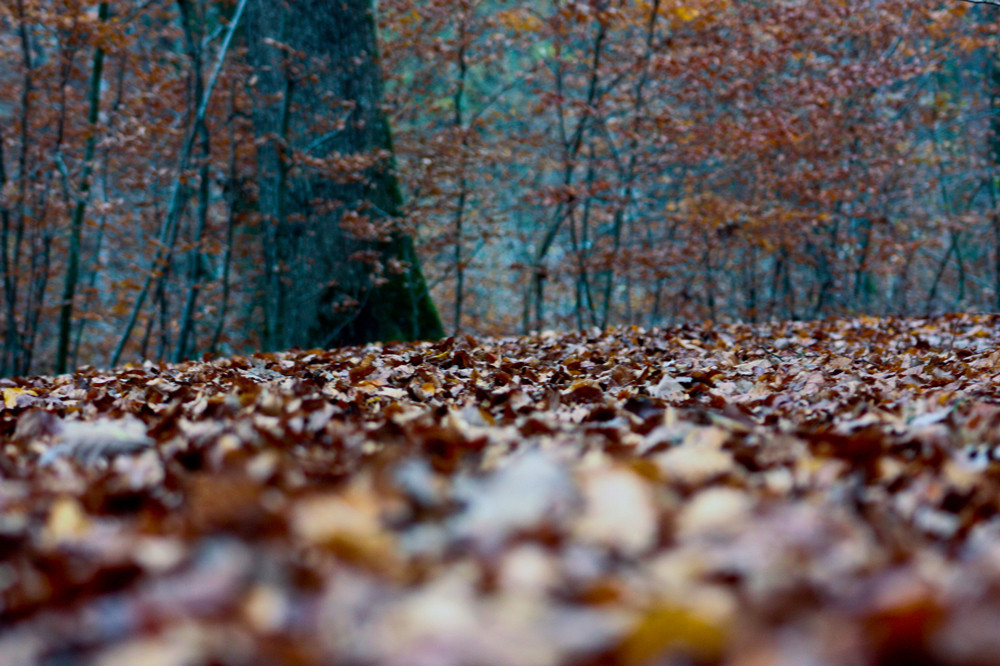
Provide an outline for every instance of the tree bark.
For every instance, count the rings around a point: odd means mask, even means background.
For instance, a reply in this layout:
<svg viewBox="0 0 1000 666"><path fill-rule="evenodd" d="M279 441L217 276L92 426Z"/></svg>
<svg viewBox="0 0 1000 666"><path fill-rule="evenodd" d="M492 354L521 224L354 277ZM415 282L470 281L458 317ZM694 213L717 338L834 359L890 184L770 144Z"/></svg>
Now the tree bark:
<svg viewBox="0 0 1000 666"><path fill-rule="evenodd" d="M88 123L92 133L87 139L77 201L74 208L71 222L66 274L60 309L59 335L55 371L60 374L67 372L75 295L79 277L80 251L85 211L89 196L92 167L97 140L96 127L98 123L100 100L100 92L105 54L103 46L98 45L95 50L90 81ZM109 2L102 2L99 6L98 21L102 24L107 21L109 12Z"/></svg>
<svg viewBox="0 0 1000 666"><path fill-rule="evenodd" d="M265 345L270 348L322 347L371 341L441 337L443 330L420 269L411 234L400 224L402 197L395 174L390 129L383 108L373 0L252 0L248 9L246 29L249 60L253 66L257 100L253 118L259 142L259 191L267 275L263 279Z"/></svg>

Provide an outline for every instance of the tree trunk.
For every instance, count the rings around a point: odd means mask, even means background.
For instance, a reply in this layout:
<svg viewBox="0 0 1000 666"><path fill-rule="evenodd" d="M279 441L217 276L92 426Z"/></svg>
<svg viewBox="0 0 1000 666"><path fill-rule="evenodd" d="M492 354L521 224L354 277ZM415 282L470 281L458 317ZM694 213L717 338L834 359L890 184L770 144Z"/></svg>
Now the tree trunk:
<svg viewBox="0 0 1000 666"><path fill-rule="evenodd" d="M77 201L74 208L71 222L66 274L60 309L59 333L55 371L60 374L67 372L75 295L79 278L80 253L85 211L90 189L90 179L97 140L96 126L98 122L100 101L100 93L105 53L102 45L98 45L95 50L92 68L89 95L88 125L93 133L87 139ZM108 1L99 4L98 20L101 24L107 21L109 12Z"/></svg>
<svg viewBox="0 0 1000 666"><path fill-rule="evenodd" d="M268 348L321 347L370 341L441 337L443 330L420 269L411 235L400 223L402 197L394 171L391 135L384 111L372 0L252 0L247 11L246 34L257 97L254 120L259 140L259 186L266 269L272 273L264 276L265 344Z"/></svg>

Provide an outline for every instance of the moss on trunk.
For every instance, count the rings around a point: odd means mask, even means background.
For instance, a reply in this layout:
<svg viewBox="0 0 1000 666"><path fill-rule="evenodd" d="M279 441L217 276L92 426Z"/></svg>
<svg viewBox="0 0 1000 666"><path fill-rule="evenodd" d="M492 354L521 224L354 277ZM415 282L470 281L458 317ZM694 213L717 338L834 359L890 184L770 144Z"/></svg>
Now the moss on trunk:
<svg viewBox="0 0 1000 666"><path fill-rule="evenodd" d="M322 347L378 340L441 338L444 331L422 274L412 238L398 223L402 210L402 197L394 166L390 128L383 107L372 0L285 0L253 0L247 16L248 55L254 67L258 99L254 119L260 142L260 206L264 221L263 312L266 345L271 348ZM380 229L375 238L358 236L344 220L361 215ZM361 173L337 172L336 164L368 158L370 163Z"/></svg>

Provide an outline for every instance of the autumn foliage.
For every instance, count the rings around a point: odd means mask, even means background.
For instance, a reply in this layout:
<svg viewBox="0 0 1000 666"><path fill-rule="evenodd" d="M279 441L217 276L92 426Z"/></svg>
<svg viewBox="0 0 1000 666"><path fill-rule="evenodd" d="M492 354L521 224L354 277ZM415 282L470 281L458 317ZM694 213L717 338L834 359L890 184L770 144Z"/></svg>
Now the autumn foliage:
<svg viewBox="0 0 1000 666"><path fill-rule="evenodd" d="M712 319L753 321L860 313L934 314L941 311L994 309L1000 299L1000 218L996 213L996 122L995 11L963 2L706 2L699 0L504 2L378 2L382 63L407 216L397 227L415 234L429 284L448 329L482 334ZM263 104L237 17L242 3L194 0L135 3L70 0L13 0L0 7L0 185L1 375L140 358L172 359L261 348L270 291L306 289L282 279L287 268L268 254L273 222L259 213L259 151L276 137L255 135L251 120ZM383 155L309 156L310 145L286 147L288 177L312 171L349 178ZM343 258L378 278L408 268L358 254ZM378 224L362 216L345 224L359 240L380 233ZM350 109L351 100L337 100L330 107Z"/></svg>
<svg viewBox="0 0 1000 666"><path fill-rule="evenodd" d="M264 354L177 365L154 364L0 383L0 572L0 663L131 663L242 664L406 663L499 664L795 663L818 654L830 663L991 663L1000 646L992 625L1000 610L998 499L1000 324L996 317L951 316L932 319L864 319L771 325L704 325L484 340L456 336L439 342Z"/></svg>
<svg viewBox="0 0 1000 666"><path fill-rule="evenodd" d="M713 2L689 1L506 3L431 3L397 1L381 3L401 162L439 284L439 303L466 298L466 322L456 321L461 309L442 308L456 327L493 330L717 319L806 318L849 312L928 313L967 308L992 309L998 299L993 137L995 14L958 2ZM402 39L415 48L392 48Z"/></svg>
<svg viewBox="0 0 1000 666"><path fill-rule="evenodd" d="M286 664L788 664L821 655L830 663L993 664L1000 616L1000 319L980 312L1000 309L1000 74L996 7L959 1L503 0L378 1L384 108L370 29L347 65L336 51L280 38L282 6L249 0L6 0L0 13L0 666L49 663ZM426 284L451 338L326 349L272 350L313 320L337 333L394 306L364 299L391 282L441 331ZM327 81L352 84L348 71L367 71L368 98L333 95ZM378 134L376 151L347 149L346 135ZM412 311L379 329L401 331Z"/></svg>
<svg viewBox="0 0 1000 666"><path fill-rule="evenodd" d="M56 340L68 333L67 361L111 362L140 292L146 295L136 334L128 340L131 355L168 358L177 346L184 301L194 286L204 293L198 312L198 350L218 348L242 319L234 307L233 264L255 254L244 203L252 194L247 179L254 151L244 110L248 108L243 70L233 61L221 73L206 121L210 133L206 153L185 149L195 128L199 102L195 80L206 78L222 32L214 28L227 4L210 2L198 7L201 28L184 22L176 4L159 2L136 5L66 1L16 0L0 7L0 46L3 50L3 129L0 180L3 189L0 272L3 282L3 351L0 374L24 373L37 364L50 369L57 361ZM59 325L67 285L75 283L68 330Z"/></svg>

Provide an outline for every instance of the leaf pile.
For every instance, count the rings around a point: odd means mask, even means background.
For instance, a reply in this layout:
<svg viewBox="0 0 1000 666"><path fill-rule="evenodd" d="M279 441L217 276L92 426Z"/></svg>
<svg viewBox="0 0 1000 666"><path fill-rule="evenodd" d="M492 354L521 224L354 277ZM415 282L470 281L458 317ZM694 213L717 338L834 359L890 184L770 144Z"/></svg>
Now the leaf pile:
<svg viewBox="0 0 1000 666"><path fill-rule="evenodd" d="M0 381L0 665L48 663L136 664L472 664L819 663L993 663L1000 644L1000 318L950 315L932 320L871 319L767 325L712 325L484 340L454 337L440 342L284 353Z"/></svg>

